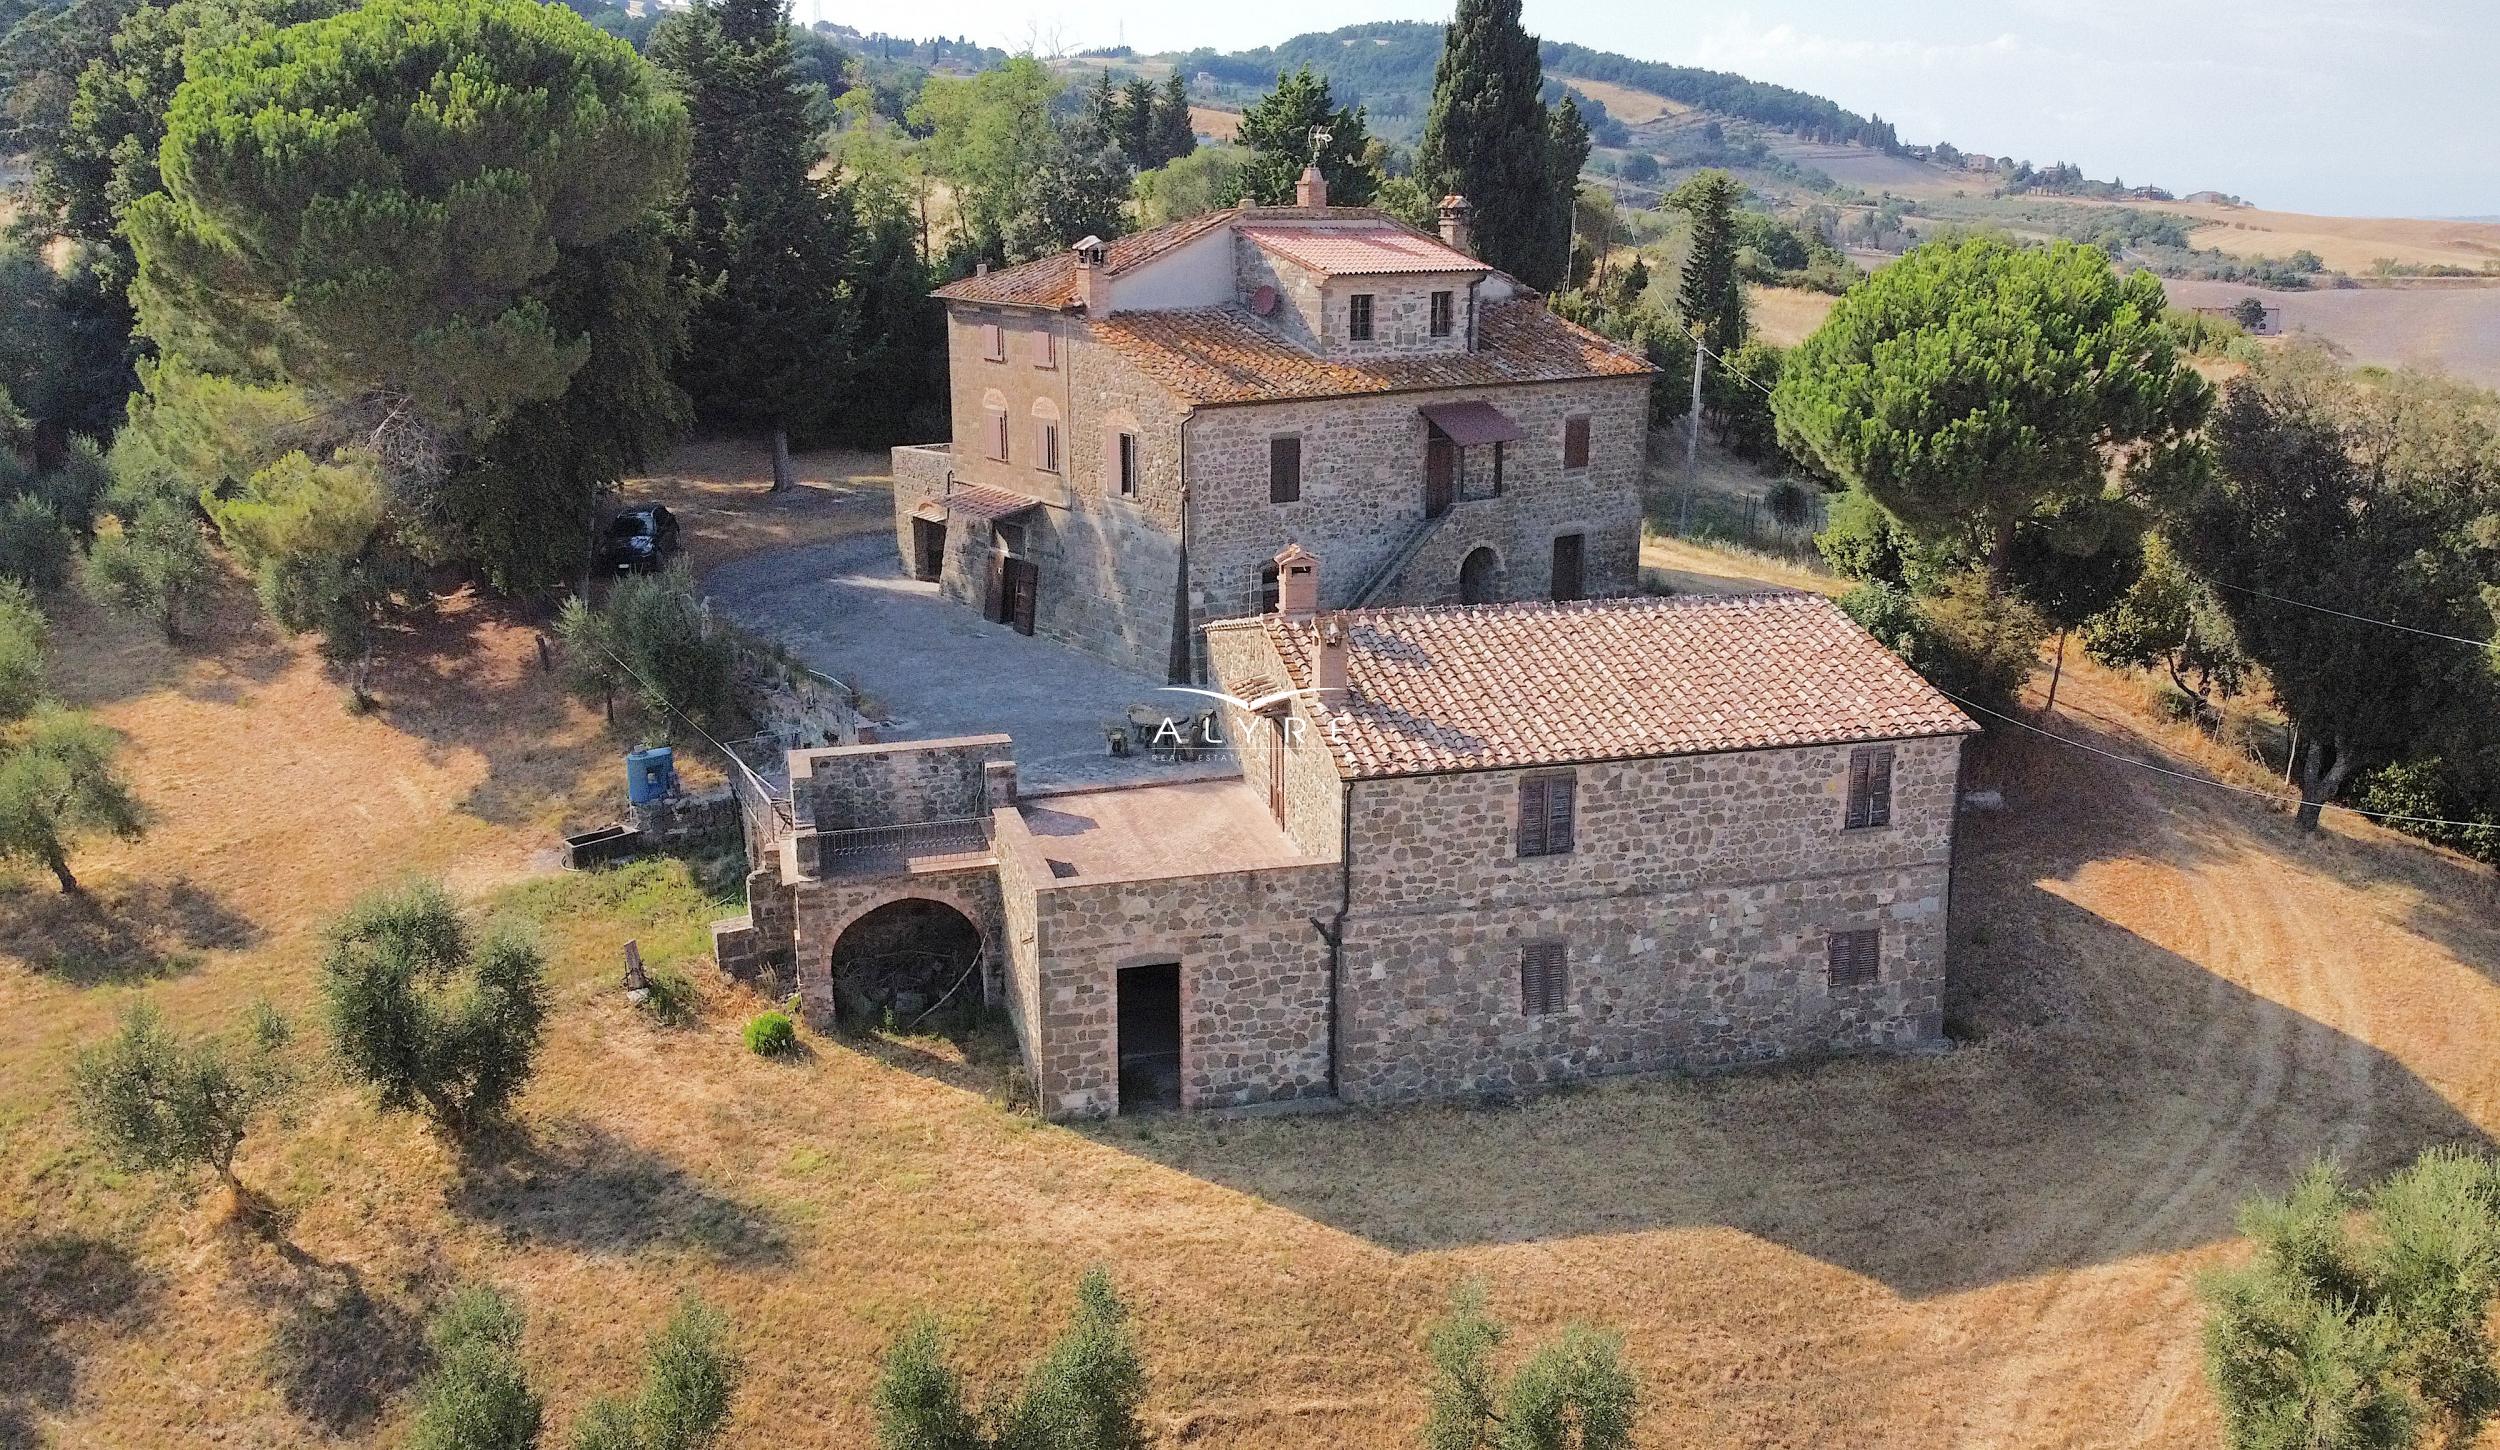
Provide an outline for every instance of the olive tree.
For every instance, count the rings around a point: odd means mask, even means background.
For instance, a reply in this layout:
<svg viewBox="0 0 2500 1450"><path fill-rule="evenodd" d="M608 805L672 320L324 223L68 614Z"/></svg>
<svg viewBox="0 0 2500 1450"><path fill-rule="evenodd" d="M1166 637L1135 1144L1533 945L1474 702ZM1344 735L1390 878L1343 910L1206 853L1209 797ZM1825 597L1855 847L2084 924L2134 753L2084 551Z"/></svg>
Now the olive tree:
<svg viewBox="0 0 2500 1450"><path fill-rule="evenodd" d="M476 933L440 885L421 882L368 894L329 927L321 980L335 1053L346 1075L375 1089L385 1110L422 1112L443 1130L456 1136L503 1114L533 1070L547 1006L543 959L534 943L508 928Z"/></svg>
<svg viewBox="0 0 2500 1450"><path fill-rule="evenodd" d="M63 894L77 894L82 887L68 865L68 852L80 838L99 834L134 840L144 831L146 814L117 767L119 736L85 715L46 705L38 708L22 732L0 752L0 858L35 860L52 871Z"/></svg>
<svg viewBox="0 0 2500 1450"><path fill-rule="evenodd" d="M1505 1379L1493 1368L1492 1355L1507 1335L1487 1311L1482 1285L1469 1285L1458 1293L1447 1316L1433 1327L1427 1348L1433 1365L1429 1413L1422 1441L1427 1450L1628 1450L1638 1414L1638 1383L1622 1361L1619 1340L1582 1325L1569 1326L1558 1341L1539 1347Z"/></svg>
<svg viewBox="0 0 2500 1450"><path fill-rule="evenodd" d="M238 1199L247 1195L234 1170L234 1159L255 1120L282 1103L296 1079L286 1054L293 1033L287 1020L265 1001L254 1004L241 1050L213 1036L186 1041L171 1031L151 1004L132 1005L114 1037L80 1052L73 1070L75 1109L81 1122L115 1160L140 1170L172 1172L208 1167Z"/></svg>
<svg viewBox="0 0 2500 1450"><path fill-rule="evenodd" d="M529 1384L517 1353L524 1326L519 1312L492 1288L472 1287L458 1293L434 1316L427 1333L435 1364L419 1388L419 1408L408 1441L413 1450L532 1450L538 1443L543 1421L543 1403Z"/></svg>
<svg viewBox="0 0 2500 1450"><path fill-rule="evenodd" d="M1097 1267L1081 1280L1076 1320L1027 1375L1016 1396L982 1417L966 1406L962 1379L946 1364L943 1341L933 1323L922 1319L889 1349L875 1392L879 1450L1141 1450L1147 1441L1137 1415L1145 1393L1145 1379L1127 1309L1114 1290L1106 1272Z"/></svg>
<svg viewBox="0 0 2500 1450"><path fill-rule="evenodd" d="M728 1424L732 1400L743 1374L743 1360L728 1342L728 1322L719 1312L690 1297L680 1303L663 1329L652 1337L646 1349L644 1383L632 1401L603 1396L592 1403L574 1436L574 1450L702 1450L719 1442Z"/></svg>

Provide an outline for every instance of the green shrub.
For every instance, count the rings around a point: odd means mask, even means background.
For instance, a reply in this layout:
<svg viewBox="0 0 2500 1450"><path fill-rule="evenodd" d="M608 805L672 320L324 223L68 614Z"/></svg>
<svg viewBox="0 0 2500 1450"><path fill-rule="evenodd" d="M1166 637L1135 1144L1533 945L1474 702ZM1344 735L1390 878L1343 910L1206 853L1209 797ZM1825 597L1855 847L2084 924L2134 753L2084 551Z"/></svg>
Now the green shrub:
<svg viewBox="0 0 2500 1450"><path fill-rule="evenodd" d="M26 490L44 501L56 516L73 533L83 535L92 531L96 510L112 486L112 476L98 447L86 438L74 438L58 467L27 482Z"/></svg>
<svg viewBox="0 0 2500 1450"><path fill-rule="evenodd" d="M34 494L19 494L0 505L0 577L16 580L39 592L57 589L66 580L76 551L75 539L50 506Z"/></svg>
<svg viewBox="0 0 2500 1450"><path fill-rule="evenodd" d="M643 1011L664 1026L681 1026L696 1020L701 998L693 980L681 971L666 968L649 971L646 976L647 995L640 1005Z"/></svg>
<svg viewBox="0 0 2500 1450"><path fill-rule="evenodd" d="M982 1433L983 1418L966 1407L963 1382L945 1362L943 1344L934 1325L923 1317L888 1350L875 1392L879 1450L1142 1450L1146 1438L1136 1415L1144 1397L1145 1378L1127 1308L1117 1296L1105 1271L1096 1267L1081 1282L1076 1320L1029 1373L1015 1398L986 1417L998 1427L995 1437Z"/></svg>
<svg viewBox="0 0 2500 1450"><path fill-rule="evenodd" d="M717 1443L728 1422L731 1402L743 1373L743 1360L727 1343L728 1327L725 1317L691 1297L681 1302L664 1329L650 1339L646 1351L644 1382L638 1396L629 1402L610 1397L595 1399L574 1433L574 1450L703 1450Z"/></svg>
<svg viewBox="0 0 2500 1450"><path fill-rule="evenodd" d="M113 1158L130 1167L161 1172L210 1167L232 1192L243 1193L232 1162L254 1119L290 1092L294 1079L284 1053L293 1035L286 1019L264 1001L253 1008L249 1042L239 1055L214 1038L185 1042L167 1030L151 1005L134 1004L115 1038L80 1052L74 1070L76 1115Z"/></svg>
<svg viewBox="0 0 2500 1450"><path fill-rule="evenodd" d="M528 1383L517 1353L523 1326L518 1312L491 1288L475 1287L460 1292L435 1316L428 1333L436 1364L419 1389L419 1409L407 1443L415 1450L530 1450L537 1445L543 1421L543 1404Z"/></svg>
<svg viewBox="0 0 2500 1450"><path fill-rule="evenodd" d="M1431 1331L1427 1350L1433 1366L1423 1444L1429 1450L1626 1450L1638 1415L1638 1383L1622 1360L1619 1340L1582 1325L1568 1325L1560 1341L1540 1347L1505 1380L1493 1367L1492 1356L1508 1334L1486 1311L1483 1287L1474 1283L1460 1289L1448 1314Z"/></svg>
<svg viewBox="0 0 2500 1450"><path fill-rule="evenodd" d="M154 622L169 642L181 637L183 620L212 577L215 566L195 514L187 504L159 498L140 507L135 518L98 534L88 554L84 584L98 603Z"/></svg>
<svg viewBox="0 0 2500 1450"><path fill-rule="evenodd" d="M788 1014L779 1010L767 1010L750 1019L744 1026L743 1033L745 1044L750 1051L761 1056L779 1056L791 1052L797 1045L795 1022Z"/></svg>
<svg viewBox="0 0 2500 1450"><path fill-rule="evenodd" d="M27 587L16 580L0 579L0 722L14 721L31 714L48 693L46 662L49 626Z"/></svg>
<svg viewBox="0 0 2500 1450"><path fill-rule="evenodd" d="M1991 591L1976 573L1949 576L1935 594L1922 598L1894 585L1871 581L1854 586L1837 601L1841 609L1943 691L1995 708L2013 702L2037 665L2039 647L2049 632L2037 613L2019 599Z"/></svg>
<svg viewBox="0 0 2500 1450"><path fill-rule="evenodd" d="M609 704L619 691L636 701L650 725L674 733L689 719L701 728L718 732L736 714L736 646L730 633L708 619L694 590L691 575L681 564L658 576L634 576L616 582L602 607L594 610L578 598L566 603L555 629L565 648L565 681L584 700Z"/></svg>

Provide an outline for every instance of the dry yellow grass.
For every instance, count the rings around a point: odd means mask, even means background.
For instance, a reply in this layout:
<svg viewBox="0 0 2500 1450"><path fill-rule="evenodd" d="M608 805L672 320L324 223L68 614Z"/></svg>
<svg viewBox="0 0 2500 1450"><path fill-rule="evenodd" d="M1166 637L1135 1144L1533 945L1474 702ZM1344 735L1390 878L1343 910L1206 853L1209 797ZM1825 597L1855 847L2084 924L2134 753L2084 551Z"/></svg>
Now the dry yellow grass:
<svg viewBox="0 0 2500 1450"><path fill-rule="evenodd" d="M2443 264L2475 269L2500 259L2500 224L2416 219L2331 217L2196 203L2144 204L2190 217L2201 223L2191 234L2191 243L2200 248L2216 248L2235 255L2285 257L2301 249L2315 252L2330 269L2366 276L2380 257L2407 263Z"/></svg>
<svg viewBox="0 0 2500 1450"><path fill-rule="evenodd" d="M523 1101L523 1137L462 1157L337 1085L316 1085L297 1126L247 1144L240 1168L291 1216L279 1246L219 1228L213 1204L106 1171L72 1131L59 1093L69 1052L141 989L184 1023L227 1020L254 991L307 1005L313 922L368 881L430 868L480 888L522 876L571 806L611 790L612 745L538 678L523 626L465 601L387 662L380 715L351 719L304 653L236 620L180 656L71 608L60 631L70 689L131 734L133 771L162 820L147 842L80 857L97 884L190 882L223 925L154 980L39 964L38 892L10 897L0 985L0 1434L77 1446L393 1444L404 1431L422 1313L459 1282L502 1284L530 1316L524 1358L548 1397L555 1444L592 1393L624 1387L639 1340L691 1288L727 1310L752 1364L731 1444L852 1448L867 1443L875 1355L914 1311L937 1311L976 1379L992 1385L1029 1360L1063 1317L1084 1264L1106 1262L1139 1310L1157 1443L1236 1450L1407 1445L1420 1420L1421 1331L1457 1282L1484 1278L1498 1310L1531 1336L1582 1316L1619 1328L1649 1390L1644 1446L2204 1446L2217 1432L2198 1374L2191 1275L2230 1254L2232 1205L2325 1151L2372 1173L2434 1140L2479 1141L2500 1122L2500 907L2489 874L2363 828L2304 838L2259 805L2020 737L1981 750L1969 783L2004 788L2009 809L1967 821L1955 886L1953 1021L1970 1042L1947 1056L1600 1086L1507 1107L1047 1128L993 1105L997 1066L941 1042L815 1043L804 1061L771 1065L737 1048L744 994L715 984L699 1026L664 1031L636 1018L611 989L619 940L634 935L663 963L699 952L707 903L671 869L523 884L507 899L546 922L558 986L545 1068ZM2125 753L2148 745L2122 681L2074 669L2053 726ZM153 930L203 913L149 909Z"/></svg>
<svg viewBox="0 0 2500 1450"><path fill-rule="evenodd" d="M1240 111L1193 105L1190 109L1191 122L1194 132L1228 143L1236 138L1241 118Z"/></svg>
<svg viewBox="0 0 2500 1450"><path fill-rule="evenodd" d="M1756 333L1764 340L1782 347L1795 345L1818 329L1839 299L1829 294L1802 288L1748 286L1748 313Z"/></svg>
<svg viewBox="0 0 2500 1450"><path fill-rule="evenodd" d="M1555 79L1603 104L1611 115L1627 125L1638 125L1663 117L1683 115L1692 111L1694 107L1643 90L1614 83L1591 80L1554 73Z"/></svg>

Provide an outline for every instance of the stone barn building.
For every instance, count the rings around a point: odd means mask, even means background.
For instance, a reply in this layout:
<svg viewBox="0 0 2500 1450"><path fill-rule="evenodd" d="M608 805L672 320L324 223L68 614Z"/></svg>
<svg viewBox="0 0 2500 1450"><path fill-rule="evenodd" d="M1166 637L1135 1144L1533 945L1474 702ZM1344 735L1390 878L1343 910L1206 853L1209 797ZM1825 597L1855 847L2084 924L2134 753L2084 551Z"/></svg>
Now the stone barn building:
<svg viewBox="0 0 2500 1450"><path fill-rule="evenodd" d="M856 1014L855 996L885 991L859 947L928 935L926 971L899 1003L916 1013L948 993L977 992L1010 1016L1043 1108L1056 1117L1312 1099L1378 1103L1529 1087L1611 1073L1723 1066L1797 1055L1917 1046L1940 1039L1956 786L1969 719L1822 597L1795 594L1327 609L1321 560L1292 546L1278 556L1278 610L1214 623L1203 632L1239 777L1038 794L1018 791L1008 738L995 736L792 751L787 817L750 810L749 915L715 927L721 961L736 972L790 971L812 1016Z"/></svg>
<svg viewBox="0 0 2500 1450"><path fill-rule="evenodd" d="M1003 626L1062 640L1151 679L1204 680L1203 625L1274 607L1273 557L1295 540L1332 560L1330 607L1568 599L1626 594L1635 588L1651 367L1641 357L1557 316L1534 294L1468 253L1465 201L1449 197L1439 238L1369 209L1330 207L1314 170L1291 207L1236 207L946 285L952 441L894 450L896 538L908 571Z"/></svg>

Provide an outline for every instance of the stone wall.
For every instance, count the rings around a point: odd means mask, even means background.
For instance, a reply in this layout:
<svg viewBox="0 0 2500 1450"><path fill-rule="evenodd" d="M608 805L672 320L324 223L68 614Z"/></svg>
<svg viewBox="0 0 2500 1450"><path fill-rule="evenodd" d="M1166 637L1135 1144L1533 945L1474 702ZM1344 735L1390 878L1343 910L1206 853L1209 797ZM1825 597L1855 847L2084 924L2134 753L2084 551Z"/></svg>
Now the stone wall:
<svg viewBox="0 0 2500 1450"><path fill-rule="evenodd" d="M789 757L794 809L800 824L822 831L947 820L985 815L989 808L986 775L991 762L1012 759L1011 737L1000 734L792 751Z"/></svg>
<svg viewBox="0 0 2500 1450"><path fill-rule="evenodd" d="M893 516L900 565L906 577L912 576L915 565L913 518L917 509L926 504L942 504L953 476L953 452L947 443L895 447L890 454L893 501ZM948 543L953 543L951 527Z"/></svg>
<svg viewBox="0 0 2500 1450"><path fill-rule="evenodd" d="M1339 968L1339 1094L1359 1102L1503 1089L1605 1072L1720 1065L1811 1052L1934 1042L1941 1032L1946 910L1959 739L1899 742L1891 827L1844 830L1847 746L1579 765L1575 850L1563 855L1518 859L1514 843L1520 771L1355 782L1350 788L1350 910ZM1528 1016L1520 995L1520 948L1539 940L1559 940L1568 947L1568 1007L1552 1016ZM1833 989L1827 983L1827 933L1865 927L1881 932L1882 972L1874 985Z"/></svg>
<svg viewBox="0 0 2500 1450"><path fill-rule="evenodd" d="M879 907L896 901L921 900L940 902L964 914L982 938L981 974L985 1001L992 995L1006 951L998 872L988 864L971 864L952 869L916 871L891 877L803 881L792 888L797 989L810 1021L830 1025L835 1013L831 969L833 953L848 925Z"/></svg>
<svg viewBox="0 0 2500 1450"><path fill-rule="evenodd" d="M1550 598L1552 540L1561 533L1585 534L1584 592L1595 598L1636 589L1640 482L1646 460L1647 377L1631 378L1249 405L1207 410L1189 436L1193 525L1189 551L1192 624L1258 612L1262 569L1289 543L1299 543L1321 559L1321 606L1344 609L1424 524L1425 404L1466 400L1489 401L1518 423L1527 436L1506 448L1503 492L1497 497L1461 500L1377 604L1454 600L1461 560L1475 547L1491 545L1503 559L1503 599ZM1269 503L1268 440L1282 433L1302 437L1302 498L1286 505ZM1591 417L1591 463L1582 470L1562 467L1564 420L1580 413Z"/></svg>
<svg viewBox="0 0 2500 1450"><path fill-rule="evenodd" d="M1344 850L1344 786L1322 733L1325 729L1307 696L1288 702L1283 742L1286 754L1286 808L1283 828L1298 850L1315 857L1338 859ZM1285 690L1292 684L1262 626L1252 619L1218 623L1206 632L1210 677L1220 689L1238 697L1255 688L1261 693ZM1279 732L1264 719L1249 717L1236 706L1226 704L1224 727L1241 767L1244 784L1265 795Z"/></svg>
<svg viewBox="0 0 2500 1450"><path fill-rule="evenodd" d="M1053 881L1039 848L1011 810L998 815L997 848L1009 942L1006 994L1042 1107L1054 1117L1097 1116L1118 1112L1117 978L1121 968L1163 962L1180 963L1183 1107L1206 1108L1327 1095L1330 1090L1328 1012L1332 955L1321 924L1335 911L1339 873L1332 861L1146 879Z"/></svg>

